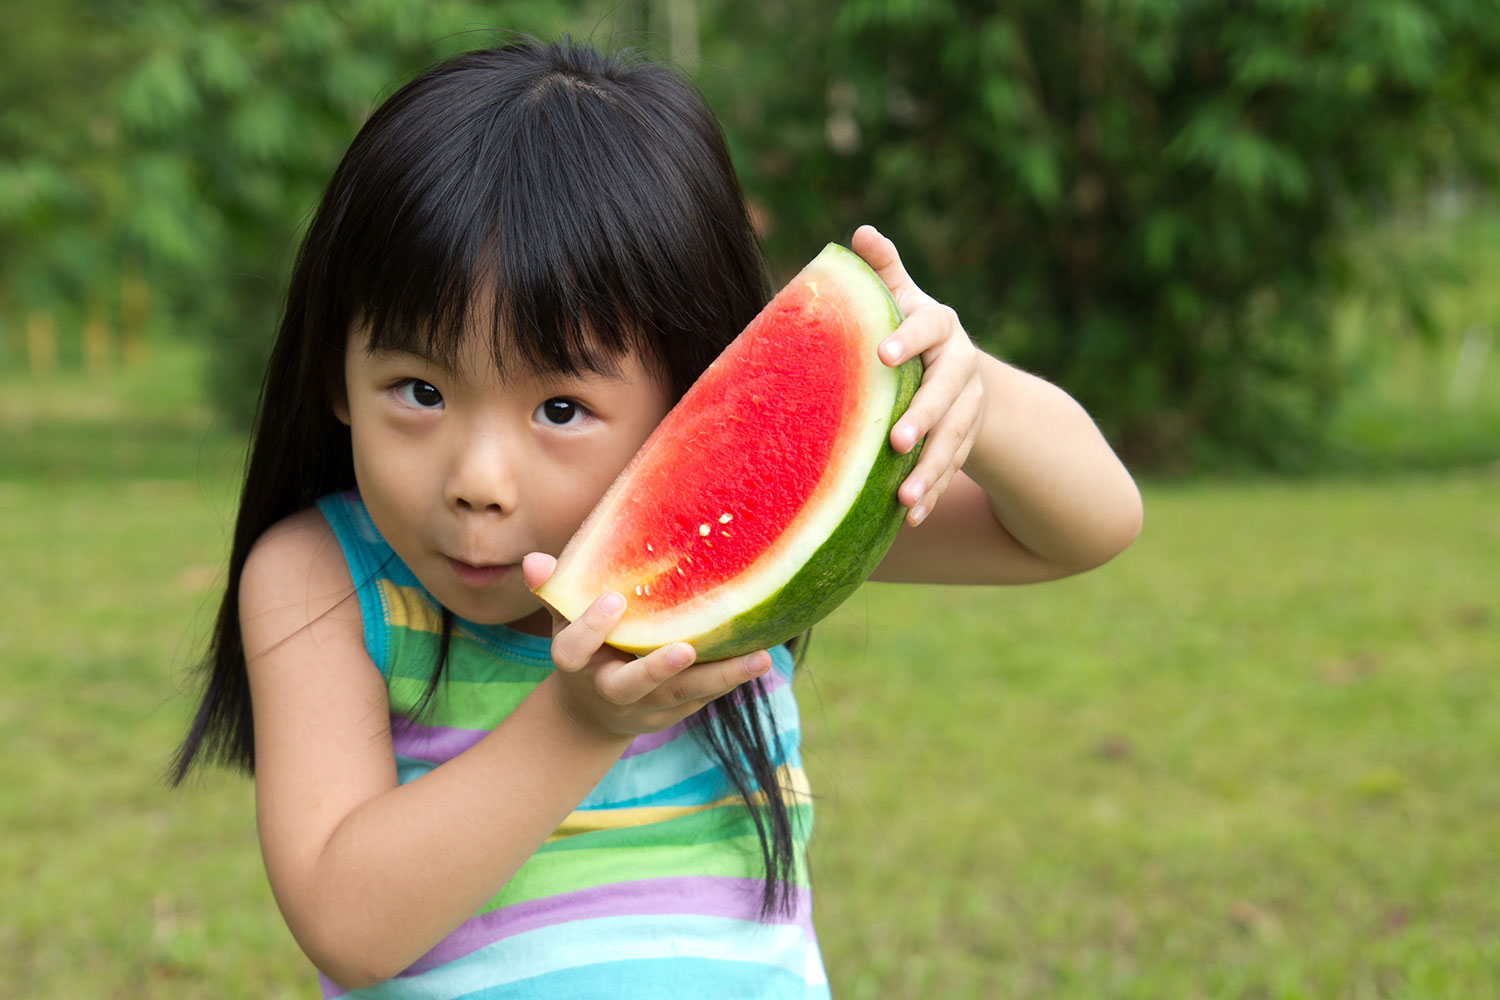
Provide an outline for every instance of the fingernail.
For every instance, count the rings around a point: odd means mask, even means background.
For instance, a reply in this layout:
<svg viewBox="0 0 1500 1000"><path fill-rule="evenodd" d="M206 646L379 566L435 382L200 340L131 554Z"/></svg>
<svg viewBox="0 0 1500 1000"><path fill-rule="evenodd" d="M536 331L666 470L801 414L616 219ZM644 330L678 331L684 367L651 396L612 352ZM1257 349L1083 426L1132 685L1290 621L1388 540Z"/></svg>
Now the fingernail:
<svg viewBox="0 0 1500 1000"><path fill-rule="evenodd" d="M600 610L607 614L616 614L623 610L625 606L625 598L620 594L616 592L606 592L601 598L599 603Z"/></svg>
<svg viewBox="0 0 1500 1000"><path fill-rule="evenodd" d="M908 494L911 498L911 502L915 504L925 496L927 489L925 482L917 480L908 487Z"/></svg>
<svg viewBox="0 0 1500 1000"><path fill-rule="evenodd" d="M912 509L910 516L911 523L915 525L920 523L924 520L928 513L928 508L922 505L918 505Z"/></svg>
<svg viewBox="0 0 1500 1000"><path fill-rule="evenodd" d="M887 340L881 347L880 351L883 357L890 363L894 363L900 358L903 348L899 342Z"/></svg>
<svg viewBox="0 0 1500 1000"><path fill-rule="evenodd" d="M754 677L763 674L770 668L772 662L769 652L761 651L746 658L746 671L749 676Z"/></svg>
<svg viewBox="0 0 1500 1000"><path fill-rule="evenodd" d="M686 644L676 644L669 648L666 657L670 666L677 668L684 667L691 663L694 658L694 650Z"/></svg>

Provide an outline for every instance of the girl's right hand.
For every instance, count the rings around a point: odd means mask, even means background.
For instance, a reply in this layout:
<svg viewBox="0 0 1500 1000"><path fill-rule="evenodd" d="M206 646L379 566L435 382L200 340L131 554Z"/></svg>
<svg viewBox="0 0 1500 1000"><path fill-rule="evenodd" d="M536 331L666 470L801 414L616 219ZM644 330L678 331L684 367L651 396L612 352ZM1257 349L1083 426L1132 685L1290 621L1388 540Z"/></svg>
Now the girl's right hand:
<svg viewBox="0 0 1500 1000"><path fill-rule="evenodd" d="M768 671L772 663L769 652L763 650L724 660L695 664L696 652L689 643L673 643L639 658L604 644L604 639L625 612L624 596L606 591L571 623L548 606L553 625L552 659L557 668L556 677L565 708L576 721L608 736L631 736L661 731L703 708L708 703ZM522 562L526 585L533 590L549 579L557 560L543 553L529 553Z"/></svg>

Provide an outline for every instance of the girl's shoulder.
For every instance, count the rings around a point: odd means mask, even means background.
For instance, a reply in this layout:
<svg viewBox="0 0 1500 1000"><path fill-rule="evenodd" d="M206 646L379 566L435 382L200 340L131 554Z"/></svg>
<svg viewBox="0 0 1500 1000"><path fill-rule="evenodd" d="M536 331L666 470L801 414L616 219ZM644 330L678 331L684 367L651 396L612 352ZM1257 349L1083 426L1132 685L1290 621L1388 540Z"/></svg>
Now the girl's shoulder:
<svg viewBox="0 0 1500 1000"><path fill-rule="evenodd" d="M287 516L267 529L251 546L239 580L239 612L247 641L254 632L268 639L289 635L318 621L343 619L351 615L356 622L359 616L357 602L348 600L353 591L352 576L332 527L317 507L311 507Z"/></svg>
<svg viewBox="0 0 1500 1000"><path fill-rule="evenodd" d="M252 554L261 550L280 552L287 548L308 543L332 540L334 536L328 521L317 506L311 506L284 517L265 530L252 546Z"/></svg>

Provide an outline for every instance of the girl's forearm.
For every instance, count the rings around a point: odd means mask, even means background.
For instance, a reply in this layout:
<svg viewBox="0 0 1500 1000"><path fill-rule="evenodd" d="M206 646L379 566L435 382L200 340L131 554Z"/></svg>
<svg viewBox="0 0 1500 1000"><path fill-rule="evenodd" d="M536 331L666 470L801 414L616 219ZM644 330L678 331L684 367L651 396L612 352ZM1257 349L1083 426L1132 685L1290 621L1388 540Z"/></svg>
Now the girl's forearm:
<svg viewBox="0 0 1500 1000"><path fill-rule="evenodd" d="M629 743L628 737L604 737L577 724L555 696L551 681L544 681L502 724L469 749L421 778L370 799L341 821L296 884L286 884L277 897L295 937L316 965L339 984L355 988L385 980L407 967L499 891L603 776Z"/></svg>
<svg viewBox="0 0 1500 1000"><path fill-rule="evenodd" d="M1085 410L1061 388L985 354L980 355L980 376L985 386L986 404L980 430L963 470L984 489L998 522L1028 551L1068 572L1076 572L1102 564L1126 547L1138 535L1142 520L1141 496L1131 477Z"/></svg>

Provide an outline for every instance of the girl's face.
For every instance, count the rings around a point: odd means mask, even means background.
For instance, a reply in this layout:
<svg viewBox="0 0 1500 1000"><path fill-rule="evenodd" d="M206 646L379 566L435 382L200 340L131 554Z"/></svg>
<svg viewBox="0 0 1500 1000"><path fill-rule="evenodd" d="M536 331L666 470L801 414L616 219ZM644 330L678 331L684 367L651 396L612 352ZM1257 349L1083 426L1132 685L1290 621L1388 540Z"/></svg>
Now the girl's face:
<svg viewBox="0 0 1500 1000"><path fill-rule="evenodd" d="M400 558L440 603L463 618L483 624L503 624L550 636L550 617L522 580L521 559L532 550L557 555L601 495L672 406L665 384L632 353L621 358L617 375L537 373L516 364L503 380L491 360L488 337L470 333L457 368L451 371L422 356L401 352L369 352L367 334L358 328L349 337L345 365L345 398L335 406L339 419L350 425L356 481L375 525Z"/></svg>

